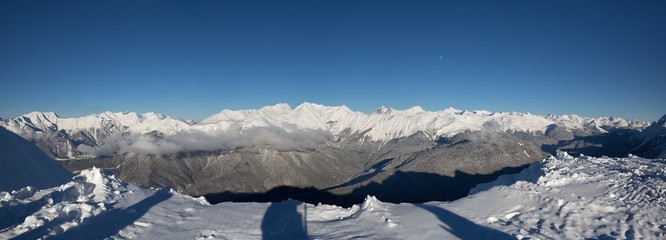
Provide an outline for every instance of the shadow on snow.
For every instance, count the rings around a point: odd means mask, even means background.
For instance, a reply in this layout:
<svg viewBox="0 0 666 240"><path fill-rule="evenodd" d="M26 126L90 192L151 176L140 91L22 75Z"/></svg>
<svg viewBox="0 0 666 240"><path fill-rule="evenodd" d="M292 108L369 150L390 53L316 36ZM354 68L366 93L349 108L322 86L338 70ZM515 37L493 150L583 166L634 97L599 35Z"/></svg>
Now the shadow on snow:
<svg viewBox="0 0 666 240"><path fill-rule="evenodd" d="M425 204L416 204L414 205L428 211L437 216L441 223L444 223L440 227L460 239L494 239L498 240L505 239L515 239L515 237L500 231L487 227L479 225L467 219L445 209Z"/></svg>
<svg viewBox="0 0 666 240"><path fill-rule="evenodd" d="M297 201L292 200L278 203L272 203L267 209L261 224L262 236L262 240L298 239L308 239L307 228L305 216L306 214L306 205ZM302 215L296 210L301 204L304 209L304 214Z"/></svg>
<svg viewBox="0 0 666 240"><path fill-rule="evenodd" d="M121 230L132 224L154 206L170 198L172 195L169 188L162 188L151 196L144 199L133 205L123 209L114 209L86 219L79 225L61 234L50 237L48 239L102 239L107 238L116 234ZM81 213L72 211L63 216L55 219L50 222L32 230L24 233L14 239L36 239L44 236L57 229L53 229L59 225L78 217Z"/></svg>

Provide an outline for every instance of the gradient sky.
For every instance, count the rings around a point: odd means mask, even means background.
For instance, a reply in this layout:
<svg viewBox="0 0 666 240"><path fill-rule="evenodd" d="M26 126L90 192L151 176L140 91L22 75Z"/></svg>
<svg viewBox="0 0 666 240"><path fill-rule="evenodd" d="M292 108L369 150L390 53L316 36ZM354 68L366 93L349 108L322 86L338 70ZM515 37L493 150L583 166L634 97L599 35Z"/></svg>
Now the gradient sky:
<svg viewBox="0 0 666 240"><path fill-rule="evenodd" d="M431 111L452 107L465 110L515 111L539 114L577 114L587 116L610 115L654 121L666 112L666 1L263 1L44 1L0 0L0 117L12 117L32 111L54 111L62 117L80 116L105 111L154 112L197 120L225 109L257 108L282 102L295 106L305 101L329 105L344 105L367 114L382 105L399 109L419 105Z"/></svg>

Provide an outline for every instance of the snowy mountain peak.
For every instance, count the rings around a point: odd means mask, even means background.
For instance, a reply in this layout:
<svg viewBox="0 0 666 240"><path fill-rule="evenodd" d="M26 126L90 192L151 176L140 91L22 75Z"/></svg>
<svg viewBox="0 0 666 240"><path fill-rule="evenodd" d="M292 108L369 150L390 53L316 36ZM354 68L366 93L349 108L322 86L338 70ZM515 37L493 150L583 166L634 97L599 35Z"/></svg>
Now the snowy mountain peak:
<svg viewBox="0 0 666 240"><path fill-rule="evenodd" d="M165 119L166 117L164 115L152 112L148 112L148 113L141 114L141 118L142 117L145 119L149 119L153 118L160 119Z"/></svg>
<svg viewBox="0 0 666 240"><path fill-rule="evenodd" d="M438 111L443 114L451 114L460 115L465 111L450 107L445 109Z"/></svg>
<svg viewBox="0 0 666 240"><path fill-rule="evenodd" d="M475 113L473 114L484 116L489 116L493 115L493 112L492 112L485 110L476 110L472 112Z"/></svg>
<svg viewBox="0 0 666 240"><path fill-rule="evenodd" d="M22 116L24 116L31 119L45 119L51 121L55 119L59 118L56 113L52 112L31 112L29 113Z"/></svg>
<svg viewBox="0 0 666 240"><path fill-rule="evenodd" d="M111 120L117 122L132 122L132 123L141 121L141 119L142 119L140 115L134 112L112 112L108 111L95 116L97 115L91 115L97 120L103 120L101 119Z"/></svg>
<svg viewBox="0 0 666 240"><path fill-rule="evenodd" d="M271 111L279 113L282 113L287 112L292 110L292 107L286 103L278 103L278 104L271 106L266 106L262 108L261 109L261 110L266 111Z"/></svg>
<svg viewBox="0 0 666 240"><path fill-rule="evenodd" d="M345 105L340 105L342 106L338 106L337 108L339 111L343 111L348 113L352 113L354 111L352 110Z"/></svg>
<svg viewBox="0 0 666 240"><path fill-rule="evenodd" d="M46 127L47 128L53 128L54 123L56 123L59 118L54 112L30 112L32 113L25 114L20 117L16 120L23 122L41 125Z"/></svg>
<svg viewBox="0 0 666 240"><path fill-rule="evenodd" d="M293 110L296 112L309 112L313 114L320 114L331 110L335 107L330 107L318 104L311 103L307 102L304 102L298 106Z"/></svg>
<svg viewBox="0 0 666 240"><path fill-rule="evenodd" d="M388 110L387 114L396 115L406 116L410 116L415 115L421 113L426 113L426 112L422 107L418 106L415 106L404 110L400 110L394 109L392 108Z"/></svg>
<svg viewBox="0 0 666 240"><path fill-rule="evenodd" d="M376 110L376 114L390 114L392 110L393 109L386 108L385 106L381 106Z"/></svg>
<svg viewBox="0 0 666 240"><path fill-rule="evenodd" d="M412 107L406 110L408 112L416 113L425 112L425 110L420 106L416 106Z"/></svg>

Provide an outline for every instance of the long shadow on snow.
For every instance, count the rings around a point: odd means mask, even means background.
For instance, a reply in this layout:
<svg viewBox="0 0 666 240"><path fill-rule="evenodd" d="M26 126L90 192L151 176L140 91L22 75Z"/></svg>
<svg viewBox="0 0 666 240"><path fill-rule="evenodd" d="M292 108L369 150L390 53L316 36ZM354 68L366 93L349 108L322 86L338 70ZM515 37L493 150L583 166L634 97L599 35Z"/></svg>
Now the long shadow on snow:
<svg viewBox="0 0 666 240"><path fill-rule="evenodd" d="M305 212L305 205L299 202L292 200L278 203L271 203L264 215L261 226L263 240L297 239L308 239L306 221L302 215L297 210L300 204L303 206Z"/></svg>
<svg viewBox="0 0 666 240"><path fill-rule="evenodd" d="M515 237L495 229L479 225L467 219L445 209L425 204L416 204L414 205L428 211L435 215L444 225L440 225L444 230L461 239L515 239Z"/></svg>
<svg viewBox="0 0 666 240"><path fill-rule="evenodd" d="M0 209L0 231L7 228L16 226L17 225L23 223L26 217L30 216L38 211L44 206L48 204L48 196L44 196L38 200L25 204L13 206L5 206Z"/></svg>
<svg viewBox="0 0 666 240"><path fill-rule="evenodd" d="M159 203L168 199L173 195L170 192L169 188L162 188L151 196L144 199L133 205L123 209L115 209L103 213L97 216L91 217L85 220L79 225L67 231L62 234L51 237L48 239L104 239L116 234L124 228L132 224L143 215L151 208ZM27 232L14 239L36 239L49 233L51 229L69 220L68 217L61 219L56 219L47 224Z"/></svg>
<svg viewBox="0 0 666 240"><path fill-rule="evenodd" d="M481 183L489 182L504 174L518 173L528 165L517 167L508 167L489 174L470 174L456 170L454 177L445 176L431 173L409 172L396 171L393 175L379 183L373 182L358 187L346 193L336 193L334 189L303 188L287 186L280 186L263 193L239 193L227 191L219 193L204 195L209 203L231 202L277 202L292 199L314 204L321 203L349 207L353 205L362 203L367 195L373 195L383 202L400 203L422 203L432 201L452 201L467 196L470 189Z"/></svg>
<svg viewBox="0 0 666 240"><path fill-rule="evenodd" d="M30 216L39 211L43 207L49 204L50 201L55 202L60 202L65 200L69 197L76 194L77 190L76 187L70 187L63 190L53 192L43 196L39 199L26 204L17 205L13 206L5 206L0 209L0 230L10 227L13 227L19 224L23 223L26 217Z"/></svg>

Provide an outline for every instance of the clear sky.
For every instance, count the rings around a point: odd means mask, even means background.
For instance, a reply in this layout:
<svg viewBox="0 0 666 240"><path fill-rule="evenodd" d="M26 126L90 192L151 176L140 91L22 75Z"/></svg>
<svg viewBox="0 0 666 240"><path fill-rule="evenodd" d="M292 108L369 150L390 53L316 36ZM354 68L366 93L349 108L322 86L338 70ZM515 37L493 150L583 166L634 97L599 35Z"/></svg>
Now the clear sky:
<svg viewBox="0 0 666 240"><path fill-rule="evenodd" d="M12 117L32 111L54 111L62 117L79 116L106 111L154 112L197 120L225 109L257 108L282 102L295 106L305 101L329 105L346 105L355 110L369 113L382 105L399 109L419 105L430 111L452 107L465 110L515 111L539 114L577 114L587 116L611 115L655 121L666 112L666 1L281 1L48 1L0 0L0 117Z"/></svg>

